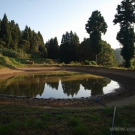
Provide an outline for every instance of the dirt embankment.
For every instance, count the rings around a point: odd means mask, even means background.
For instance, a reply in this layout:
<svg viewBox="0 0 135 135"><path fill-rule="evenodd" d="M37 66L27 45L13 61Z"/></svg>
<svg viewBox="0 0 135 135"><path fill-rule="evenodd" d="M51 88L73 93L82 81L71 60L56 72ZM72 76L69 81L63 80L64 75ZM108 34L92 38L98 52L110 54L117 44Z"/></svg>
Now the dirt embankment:
<svg viewBox="0 0 135 135"><path fill-rule="evenodd" d="M53 71L61 71L61 72L66 70L71 71L75 71L87 73L104 76L116 81L119 82L119 83L121 87L118 89L117 89L115 93L108 94L101 97L98 97L100 100L102 102L108 106L119 106L128 104L133 103L135 103L135 71L133 70L112 69L111 69L99 67L81 67L83 66L78 67L74 66L75 67L68 67L64 66L66 67L30 67L11 69L1 69L0 72L0 77L4 77L13 76L19 74L38 73ZM54 105L54 101L36 102L34 101L35 106L36 105L51 106L76 106L77 105L84 106L84 104L87 106L96 106L100 104L95 103L94 104L92 100L84 100L80 99L82 100L72 101L64 101L60 100L56 102L55 101L55 105ZM20 101L18 98L19 102L31 105L33 105L33 101L25 100L25 101L20 99ZM7 99L2 99L3 102L7 101ZM15 101L17 101L16 99Z"/></svg>

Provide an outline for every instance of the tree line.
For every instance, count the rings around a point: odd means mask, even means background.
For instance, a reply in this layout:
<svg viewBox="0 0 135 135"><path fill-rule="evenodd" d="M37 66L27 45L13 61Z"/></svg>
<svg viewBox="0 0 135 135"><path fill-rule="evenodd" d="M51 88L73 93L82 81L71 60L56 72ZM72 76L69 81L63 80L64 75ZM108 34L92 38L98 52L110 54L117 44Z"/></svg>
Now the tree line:
<svg viewBox="0 0 135 135"><path fill-rule="evenodd" d="M32 31L30 27L26 26L24 30L20 30L19 26L14 20L8 21L6 14L4 14L4 16L2 20L0 20L0 45L14 50L21 49L25 52L34 56L53 59L60 59L61 62L68 63L73 62L71 61L83 62L86 60L91 61L95 61L99 64L109 66L115 66L116 64L115 56L114 55L114 51L111 47L107 42L102 40L102 34L105 34L107 30L107 23L105 22L104 18L98 10L96 10L92 12L92 13L85 26L86 31L89 35L89 38L84 38L84 40L80 43L77 33L71 31L64 34L63 33L61 43L59 46L58 43L57 37L52 38L45 43L44 42L42 35L38 30L37 34L33 29ZM122 47L121 50L121 54L125 61L125 67L130 67L131 65L131 61L134 56L134 45L135 37L133 25L132 25L135 21L135 4L134 0L123 0L120 5L117 6L117 13L114 18L113 23L115 24L119 23L120 25L120 30L117 35L117 40L121 43Z"/></svg>
<svg viewBox="0 0 135 135"><path fill-rule="evenodd" d="M44 57L47 57L47 51L44 45L43 37L42 36L40 32L36 33L33 29L32 31L31 28L27 26L26 26L24 30L21 31L18 24L17 23L16 24L14 20L8 21L7 15L5 13L2 20L0 20L0 45L6 48L12 49L14 50L21 49L25 52L29 54L34 54L34 53Z"/></svg>

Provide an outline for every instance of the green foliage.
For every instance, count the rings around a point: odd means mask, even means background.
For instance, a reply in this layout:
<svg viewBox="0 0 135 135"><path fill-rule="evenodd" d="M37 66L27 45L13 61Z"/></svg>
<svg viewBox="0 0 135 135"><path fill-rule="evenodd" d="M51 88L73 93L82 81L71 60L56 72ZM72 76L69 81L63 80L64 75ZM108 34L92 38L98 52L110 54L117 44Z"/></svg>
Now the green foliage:
<svg viewBox="0 0 135 135"><path fill-rule="evenodd" d="M133 58L134 54L134 41L135 37L134 30L133 26L131 24L135 23L135 18L134 14L135 10L135 1L133 0L123 0L119 6L118 4L116 11L117 9L117 14L115 15L115 19L113 20L114 24L115 24L119 23L120 25L120 30L117 34L117 39L121 44L123 47L121 51L121 55L122 55L125 61L125 67L129 68L131 65L131 59Z"/></svg>
<svg viewBox="0 0 135 135"><path fill-rule="evenodd" d="M80 122L77 118L73 117L72 116L69 120L69 125L72 126L78 126Z"/></svg>
<svg viewBox="0 0 135 135"><path fill-rule="evenodd" d="M72 61L68 64L73 65L81 65L82 63L76 61Z"/></svg>
<svg viewBox="0 0 135 135"><path fill-rule="evenodd" d="M95 61L94 55L91 45L89 37L88 39L84 39L84 40L78 48L77 51L78 61L83 61L85 65L96 65L97 63ZM99 56L98 54L98 64L106 66L115 66L116 64L114 55L114 51L109 44L105 41L101 40L100 43L102 46L102 52ZM93 61L95 62L92 62Z"/></svg>
<svg viewBox="0 0 135 135"><path fill-rule="evenodd" d="M47 59L44 61L48 64L55 64L55 62L51 59Z"/></svg>
<svg viewBox="0 0 135 135"><path fill-rule="evenodd" d="M90 63L90 61L86 60L84 62L85 65L89 65Z"/></svg>
<svg viewBox="0 0 135 135"><path fill-rule="evenodd" d="M10 135L22 135L26 134L28 135L45 134L54 135L58 134L63 135L67 134L68 135L72 134L73 135L103 135L110 134L110 128L112 121L113 111L113 107L108 107L100 109L88 109L88 107L78 108L52 108L51 110L47 110L42 107L34 107L17 103L12 104L12 103L5 104L0 102L0 106L1 112L9 112L9 115L4 114L0 115L0 134L5 135L9 134ZM130 105L122 107L117 107L116 117L115 118L115 127L131 127L134 125L135 119L135 105ZM134 135L134 132L132 131L125 132L121 131L114 131L114 133L119 134ZM67 112L67 114L53 115L49 115L49 113L53 113L54 112ZM44 113L40 115L32 115L40 112L40 113ZM76 112L83 111L86 110L86 112L77 113ZM15 115L10 115L10 113L12 114L13 113ZM25 114L23 115L19 115L23 113ZM69 113L71 112L75 112L75 113ZM46 112L45 116L43 116L44 114ZM29 115L24 115L26 114L31 114Z"/></svg>
<svg viewBox="0 0 135 135"><path fill-rule="evenodd" d="M96 65L98 64L94 61L90 61L90 65Z"/></svg>
<svg viewBox="0 0 135 135"><path fill-rule="evenodd" d="M104 33L105 34L107 30L107 25L105 21L104 20L104 19L101 14L100 11L96 10L97 11L93 11L91 16L87 22L86 26L85 24L86 31L90 34L91 34L96 31L99 31L99 33Z"/></svg>
<svg viewBox="0 0 135 135"><path fill-rule="evenodd" d="M80 122L77 118L73 117L72 116L69 120L69 124L72 128L72 130L73 134L78 135L84 135L88 134L88 131L84 124L81 123L83 122Z"/></svg>
<svg viewBox="0 0 135 135"><path fill-rule="evenodd" d="M9 57L18 58L29 58L30 56L30 55L25 53L25 52L20 49L17 49L16 51L12 49L10 49L0 46L0 53L5 56Z"/></svg>
<svg viewBox="0 0 135 135"><path fill-rule="evenodd" d="M19 49L23 50L23 52L30 54L31 54L32 57L42 57L46 58L47 56L47 51L44 45L43 37L42 36L40 32L36 33L36 32L26 25L25 29L22 31L20 31L19 25L17 23L16 24L14 20L9 21L5 13L4 16L2 20L0 20L0 46L2 46L9 49L13 49L14 51L18 51ZM11 57L17 57L16 53L9 51L9 53L6 51L2 51L3 55L5 55ZM20 55L19 57L21 57Z"/></svg>
<svg viewBox="0 0 135 135"><path fill-rule="evenodd" d="M18 24L15 24L14 20L10 20L12 21L10 22L9 23L11 34L11 39L10 48L14 49L15 51L18 47L19 41L20 40L21 32L19 27Z"/></svg>
<svg viewBox="0 0 135 135"><path fill-rule="evenodd" d="M116 66L116 62L114 54L114 50L111 48L110 44L109 44L105 41L103 41L101 42L103 50L101 54L99 55L98 56L98 64L109 67Z"/></svg>
<svg viewBox="0 0 135 135"><path fill-rule="evenodd" d="M62 39L62 43L61 43L59 51L59 55L61 62L65 62L66 64L71 62L72 61L76 61L77 59L76 52L77 48L79 45L79 38L75 32L73 35L72 30L70 33L66 32L66 33ZM69 34L71 36L70 41L67 37L69 37ZM66 39L65 38L63 42L63 38L65 37L66 37Z"/></svg>
<svg viewBox="0 0 135 135"><path fill-rule="evenodd" d="M45 46L47 49L48 54L48 58L53 59L57 59L58 57L59 49L57 37L53 38L55 39L51 38L48 42L46 42Z"/></svg>
<svg viewBox="0 0 135 135"><path fill-rule="evenodd" d="M24 59L17 58L13 58L0 55L0 68L1 68L5 67L14 69L15 66L19 66L23 64L24 64Z"/></svg>
<svg viewBox="0 0 135 135"><path fill-rule="evenodd" d="M104 33L105 34L107 30L107 25L104 19L101 14L98 10L94 11L93 11L91 16L87 22L87 25L86 23L85 28L88 34L90 34L90 38L91 46L93 50L96 55L101 53L102 51L102 46L100 42L101 42L101 33Z"/></svg>
<svg viewBox="0 0 135 135"><path fill-rule="evenodd" d="M1 40L5 42L5 47L9 47L8 48L10 47L11 39L11 33L9 23L6 15L5 13L1 22L0 35L0 39L3 39Z"/></svg>
<svg viewBox="0 0 135 135"><path fill-rule="evenodd" d="M39 53L43 58L47 58L48 55L46 47L42 46L39 46Z"/></svg>
<svg viewBox="0 0 135 135"><path fill-rule="evenodd" d="M95 56L95 55L92 50L90 42L90 38L86 38L88 39L84 39L84 41L82 41L80 45L78 47L76 51L77 60L79 61L92 60L90 61L94 60Z"/></svg>
<svg viewBox="0 0 135 135"><path fill-rule="evenodd" d="M94 61L85 60L84 63L86 65L96 65L98 64Z"/></svg>

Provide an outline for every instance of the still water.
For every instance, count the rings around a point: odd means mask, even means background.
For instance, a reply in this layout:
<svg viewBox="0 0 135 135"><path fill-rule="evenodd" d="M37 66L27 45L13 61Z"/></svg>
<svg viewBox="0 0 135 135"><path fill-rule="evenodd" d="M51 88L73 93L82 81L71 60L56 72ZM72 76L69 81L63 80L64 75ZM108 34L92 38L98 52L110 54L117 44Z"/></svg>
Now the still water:
<svg viewBox="0 0 135 135"><path fill-rule="evenodd" d="M8 95L21 96L33 97L40 98L74 98L87 97L105 94L116 91L114 90L120 87L118 83L107 78L96 77L96 78L89 74L85 74L75 73L74 74L70 75L72 74L42 74L38 75L36 74L34 75L16 76L5 79L0 79L0 94Z"/></svg>

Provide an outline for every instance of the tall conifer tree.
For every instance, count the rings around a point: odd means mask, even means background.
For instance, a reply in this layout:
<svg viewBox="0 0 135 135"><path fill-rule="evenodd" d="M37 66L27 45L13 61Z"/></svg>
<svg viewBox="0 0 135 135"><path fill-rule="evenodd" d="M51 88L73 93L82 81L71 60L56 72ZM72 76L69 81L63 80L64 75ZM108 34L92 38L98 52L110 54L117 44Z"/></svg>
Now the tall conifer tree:
<svg viewBox="0 0 135 135"><path fill-rule="evenodd" d="M11 33L9 23L7 17L7 16L5 13L4 16L1 22L1 26L0 35L0 39L5 42L5 47L9 47L8 48L10 47L11 39Z"/></svg>
<svg viewBox="0 0 135 135"><path fill-rule="evenodd" d="M131 66L131 59L133 58L134 54L134 44L135 40L134 29L132 25L134 22L135 24L135 1L133 0L123 0L119 6L118 4L116 11L117 9L117 14L115 15L115 19L113 20L114 24L115 24L119 23L120 25L120 30L117 34L117 39L121 44L123 46L121 52L121 54L125 60L125 67L127 67L127 68Z"/></svg>
<svg viewBox="0 0 135 135"><path fill-rule="evenodd" d="M97 61L97 55L99 55L102 51L101 36L102 33L105 34L107 30L107 25L104 19L104 18L98 10L94 11L93 11L91 16L87 22L87 25L86 23L85 28L88 34L90 34L90 39L91 45L93 50L96 55L96 63Z"/></svg>
<svg viewBox="0 0 135 135"><path fill-rule="evenodd" d="M14 20L11 20L10 25L11 37L12 37L10 45L10 49L11 48L15 50L17 49L20 38L21 34L18 24L15 24Z"/></svg>

